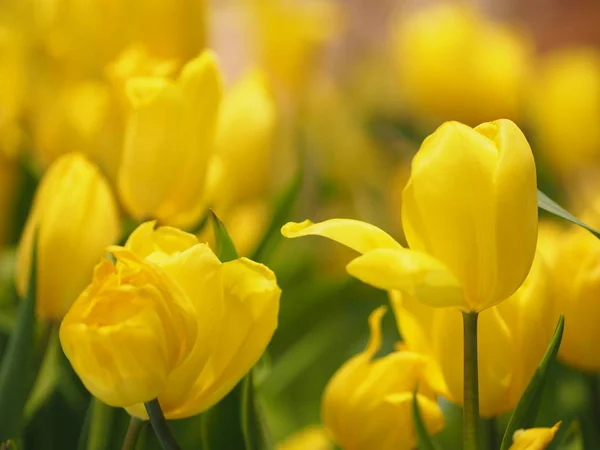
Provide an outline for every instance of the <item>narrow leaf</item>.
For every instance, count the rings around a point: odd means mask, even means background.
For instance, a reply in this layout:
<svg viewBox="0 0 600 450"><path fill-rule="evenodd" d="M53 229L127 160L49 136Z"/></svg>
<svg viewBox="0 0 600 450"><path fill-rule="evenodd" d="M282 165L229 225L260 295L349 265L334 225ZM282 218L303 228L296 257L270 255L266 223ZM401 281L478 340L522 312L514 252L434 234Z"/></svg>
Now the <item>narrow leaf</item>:
<svg viewBox="0 0 600 450"><path fill-rule="evenodd" d="M202 415L202 450L245 449L245 440L241 424L239 420L241 416L241 409L244 386L244 380L242 380L233 390L218 403L211 408Z"/></svg>
<svg viewBox="0 0 600 450"><path fill-rule="evenodd" d="M562 338L564 329L564 316L560 315L554 334L545 354L540 363L511 416L502 441L501 450L508 450L512 443L513 434L517 430L531 428L534 424L541 403L543 390L548 376L550 366L554 361L558 352Z"/></svg>
<svg viewBox="0 0 600 450"><path fill-rule="evenodd" d="M439 447L430 435L423 421L418 403L417 396L417 389L415 389L413 393L413 400L412 404L413 420L415 428L415 432L417 439L417 448L420 450L439 450Z"/></svg>
<svg viewBox="0 0 600 450"><path fill-rule="evenodd" d="M575 224L589 231L593 234L598 238L600 238L600 232L596 230L588 225L582 222L551 199L547 196L542 191L538 190L538 207L557 216L562 218Z"/></svg>
<svg viewBox="0 0 600 450"><path fill-rule="evenodd" d="M211 210L210 212L216 245L216 253L221 262L227 262L238 258L238 254L234 244L226 229L225 225L220 220L217 216L214 211Z"/></svg>
<svg viewBox="0 0 600 450"><path fill-rule="evenodd" d="M270 223L256 248L252 254L251 259L255 261L265 263L274 250L277 244L282 238L280 230L283 225L290 219L292 211L301 190L304 170L302 165L300 165L296 174L290 183L275 202L272 212Z"/></svg>
<svg viewBox="0 0 600 450"><path fill-rule="evenodd" d="M257 403L252 371L245 377L242 404L241 418L243 433L246 445L246 450L271 450L273 447L268 436L264 419L262 418L258 403Z"/></svg>
<svg viewBox="0 0 600 450"><path fill-rule="evenodd" d="M31 262L31 270L27 294L20 304L15 330L11 334L0 368L0 442L13 438L18 438L21 432L24 420L25 405L36 379L38 360L36 363L36 321L35 312L37 268L37 236L35 236Z"/></svg>

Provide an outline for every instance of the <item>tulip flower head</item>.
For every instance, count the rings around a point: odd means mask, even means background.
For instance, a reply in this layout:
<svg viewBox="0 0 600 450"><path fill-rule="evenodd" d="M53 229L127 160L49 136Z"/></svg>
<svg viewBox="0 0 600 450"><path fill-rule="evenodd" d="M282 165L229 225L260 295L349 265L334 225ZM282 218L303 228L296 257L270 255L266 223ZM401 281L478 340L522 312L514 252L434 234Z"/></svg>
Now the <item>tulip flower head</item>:
<svg viewBox="0 0 600 450"><path fill-rule="evenodd" d="M91 393L109 405L126 408L129 413L140 418L147 418L143 403L158 398L166 417L172 419L188 417L202 412L223 398L251 368L264 351L276 327L280 292L273 273L266 267L243 258L221 264L208 245L199 243L195 236L170 227L155 228L152 221L139 226L132 234L124 247L111 247L117 263L104 260L97 265L92 282L75 303L62 322L60 336L63 349L76 372Z"/></svg>
<svg viewBox="0 0 600 450"><path fill-rule="evenodd" d="M284 236L292 238L308 235L321 235L341 243L363 254L349 263L347 269L350 274L380 289L402 291L431 306L443 307L454 306L464 311L481 311L506 299L520 287L531 268L537 240L537 195L535 165L529 144L517 126L509 120L498 120L472 128L456 122L446 122L424 141L413 161L411 176L403 192L402 223L410 249L404 248L383 231L372 225L352 220L334 219L316 224L309 221L287 224L281 229Z"/></svg>
<svg viewBox="0 0 600 450"><path fill-rule="evenodd" d="M381 320L386 309L382 307L373 312L369 318L371 336L365 351L355 356L345 363L334 375L326 387L323 399L323 422L333 436L336 442L346 449L359 450L367 450L375 448L382 450L402 449L411 450L415 448L416 438L412 417L413 393L416 387L420 388L417 399L425 425L430 433L437 433L443 426L443 416L432 392L424 383L424 377L427 361L423 356L412 352L397 351L381 358L375 358L375 354L381 349Z"/></svg>
<svg viewBox="0 0 600 450"><path fill-rule="evenodd" d="M545 450L553 440L559 428L561 423L559 422L551 428L537 428L517 430L513 436L513 443L509 449L510 450Z"/></svg>
<svg viewBox="0 0 600 450"><path fill-rule="evenodd" d="M47 170L36 192L32 210L28 218L17 252L16 284L19 295L24 296L28 286L34 237L38 229L37 286L36 313L41 318L60 321L70 306L89 282L98 259L105 253L107 247L119 238L119 216L116 201L108 183L97 168L80 153L70 153L59 158Z"/></svg>

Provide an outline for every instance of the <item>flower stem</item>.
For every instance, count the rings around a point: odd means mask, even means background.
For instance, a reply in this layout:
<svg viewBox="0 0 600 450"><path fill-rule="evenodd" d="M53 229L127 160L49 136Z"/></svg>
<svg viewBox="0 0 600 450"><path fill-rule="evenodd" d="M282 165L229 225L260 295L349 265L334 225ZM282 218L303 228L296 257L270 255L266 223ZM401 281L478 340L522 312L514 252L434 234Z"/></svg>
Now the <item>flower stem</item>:
<svg viewBox="0 0 600 450"><path fill-rule="evenodd" d="M150 422L159 441L163 450L181 450L181 448L175 439L168 425L157 398L144 404L149 417Z"/></svg>
<svg viewBox="0 0 600 450"><path fill-rule="evenodd" d="M477 450L479 446L479 400L478 369L477 326L478 316L478 312L465 312L463 315L464 337L464 396L463 419L463 450Z"/></svg>
<svg viewBox="0 0 600 450"><path fill-rule="evenodd" d="M131 415L129 424L124 441L122 446L122 450L134 450L136 446L143 422L142 420L132 416Z"/></svg>

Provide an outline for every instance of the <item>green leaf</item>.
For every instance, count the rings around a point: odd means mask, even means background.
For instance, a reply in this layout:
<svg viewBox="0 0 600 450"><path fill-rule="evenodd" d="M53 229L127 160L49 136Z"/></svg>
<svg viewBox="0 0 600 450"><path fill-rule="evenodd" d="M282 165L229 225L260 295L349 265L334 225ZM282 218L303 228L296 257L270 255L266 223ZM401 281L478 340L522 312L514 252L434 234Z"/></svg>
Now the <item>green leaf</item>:
<svg viewBox="0 0 600 450"><path fill-rule="evenodd" d="M431 436L426 428L421 415L420 410L417 399L417 389L415 389L413 393L413 400L412 404L413 420L415 428L415 433L417 437L417 448L420 450L439 450L438 446Z"/></svg>
<svg viewBox="0 0 600 450"><path fill-rule="evenodd" d="M252 254L251 259L258 262L266 262L275 249L277 244L282 238L280 230L283 225L289 220L294 206L301 190L304 170L302 165L300 165L296 174L290 183L275 202L271 216L271 221L255 250Z"/></svg>
<svg viewBox="0 0 600 450"><path fill-rule="evenodd" d="M29 397L25 407L25 416L27 423L34 415L48 400L51 395L59 385L61 375L59 355L61 351L57 332L50 337L49 344L33 389Z"/></svg>
<svg viewBox="0 0 600 450"><path fill-rule="evenodd" d="M559 349L563 334L564 328L564 316L560 315L554 334L546 352L511 416L502 441L501 450L508 450L512 442L513 433L517 430L531 428L534 424L541 403L543 390L547 379L550 366L555 360Z"/></svg>
<svg viewBox="0 0 600 450"><path fill-rule="evenodd" d="M242 428L247 450L269 450L273 448L268 435L265 422L263 418L256 399L256 394L253 381L253 376L252 371L245 377L242 404L242 409L241 414Z"/></svg>
<svg viewBox="0 0 600 450"><path fill-rule="evenodd" d="M240 422L244 388L244 380L241 380L233 390L218 403L211 408L202 415L202 436L203 450L245 449L246 444L242 427Z"/></svg>
<svg viewBox="0 0 600 450"><path fill-rule="evenodd" d="M593 234L598 238L600 238L600 232L596 230L588 225L582 222L551 199L547 196L542 191L538 190L538 207L557 216L562 218L575 224L589 231Z"/></svg>
<svg viewBox="0 0 600 450"><path fill-rule="evenodd" d="M28 291L25 297L20 303L18 316L15 329L11 335L0 368L0 442L19 437L24 423L24 417L25 405L35 382L40 362L36 350L36 318L35 314L36 292L37 257L37 235L35 236L32 254L32 263Z"/></svg>
<svg viewBox="0 0 600 450"><path fill-rule="evenodd" d="M217 216L214 211L210 211L216 245L216 253L221 262L226 262L234 260L238 258L238 254L234 244L226 229L225 225L220 220Z"/></svg>

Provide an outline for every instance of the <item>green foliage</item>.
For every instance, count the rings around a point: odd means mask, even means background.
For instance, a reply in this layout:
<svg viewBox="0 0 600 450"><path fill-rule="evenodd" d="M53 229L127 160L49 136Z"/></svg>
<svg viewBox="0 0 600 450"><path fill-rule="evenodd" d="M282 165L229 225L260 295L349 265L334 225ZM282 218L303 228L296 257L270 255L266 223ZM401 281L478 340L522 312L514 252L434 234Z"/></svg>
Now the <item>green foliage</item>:
<svg viewBox="0 0 600 450"><path fill-rule="evenodd" d="M513 435L516 430L530 428L534 425L542 400L543 391L548 377L550 366L555 360L559 349L563 334L564 328L564 316L561 315L553 336L545 354L541 362L518 403L510 419L503 438L501 446L501 450L508 450L512 442Z"/></svg>
<svg viewBox="0 0 600 450"><path fill-rule="evenodd" d="M555 215L573 223L589 231L598 238L600 238L600 232L596 230L588 225L582 222L551 199L542 192L543 191L538 190L538 207Z"/></svg>

